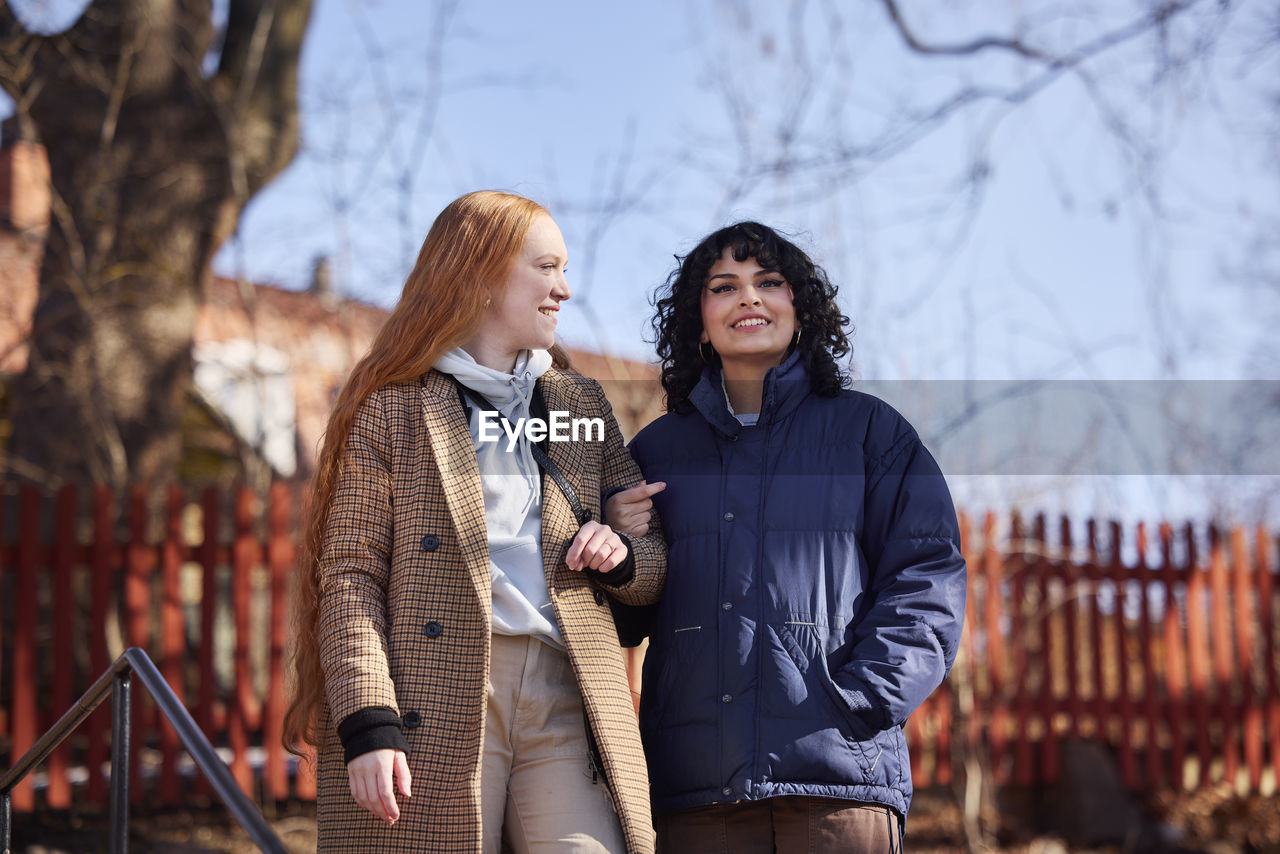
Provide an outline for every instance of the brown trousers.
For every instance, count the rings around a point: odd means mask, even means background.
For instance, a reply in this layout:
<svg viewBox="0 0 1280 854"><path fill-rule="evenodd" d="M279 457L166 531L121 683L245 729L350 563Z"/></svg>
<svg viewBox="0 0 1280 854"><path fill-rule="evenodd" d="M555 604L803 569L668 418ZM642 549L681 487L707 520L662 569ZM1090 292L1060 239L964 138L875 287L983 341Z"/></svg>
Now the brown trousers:
<svg viewBox="0 0 1280 854"><path fill-rule="evenodd" d="M888 807L820 797L786 796L757 801L748 801L690 809L656 817L658 854L838 854L903 854L897 816Z"/></svg>

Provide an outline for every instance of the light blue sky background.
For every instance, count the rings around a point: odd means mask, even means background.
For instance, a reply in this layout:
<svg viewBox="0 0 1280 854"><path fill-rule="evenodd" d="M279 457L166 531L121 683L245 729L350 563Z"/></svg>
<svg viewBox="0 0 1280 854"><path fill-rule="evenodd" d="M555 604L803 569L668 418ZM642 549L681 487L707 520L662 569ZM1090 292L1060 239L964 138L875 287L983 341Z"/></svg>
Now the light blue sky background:
<svg viewBox="0 0 1280 854"><path fill-rule="evenodd" d="M315 255L329 255L343 292L389 307L435 212L459 193L485 186L517 190L546 203L561 222L572 254L571 284L577 289L561 328L569 343L644 358L652 354L643 337L649 295L670 269L671 257L728 220L756 218L795 233L841 285L844 305L857 326L855 368L868 378L1240 377L1250 375L1249 350L1261 335L1247 290L1232 280L1245 236L1278 210L1276 176L1264 174L1265 133L1276 126L1264 81L1279 77L1276 57L1255 54L1265 3L1242 3L1212 60L1150 98L1152 40L1144 37L1086 66L1111 108L1139 138L1122 142L1078 79L1068 74L1015 110L978 104L888 160L762 180L741 198L726 200L739 157L719 80L749 93L752 145L763 161L779 149L770 139L781 125L794 127L796 152L823 156L839 145L865 145L909 109L923 109L965 80L1003 85L1027 79L1037 70L990 51L973 61L911 56L876 3L807 3L798 37L780 3L653 2L647 4L460 2L439 45L439 97L432 110L430 51L441 30L436 3L318 0L303 69L304 152L292 168L250 205L237 240L218 257L217 270L302 287ZM1063 22L1057 3L905 4L913 24L929 39L952 42L987 33L1015 35L1059 51L1136 17L1134 3L1092 3L1094 21ZM978 200L956 190L983 146L991 176ZM618 198L628 206L600 233L599 209ZM1132 168L1144 147L1154 152L1149 174ZM844 34L830 43L831 11L838 8ZM813 105L789 121L788 110L807 92ZM810 87L801 84L801 56L812 64ZM1152 179L1160 198L1145 196L1137 181Z"/></svg>
<svg viewBox="0 0 1280 854"><path fill-rule="evenodd" d="M316 0L302 71L303 151L290 169L255 199L214 266L219 273L304 288L316 256L328 256L342 293L390 308L435 213L459 193L486 187L516 190L547 204L566 235L574 297L562 312L561 335L571 345L649 360L649 297L681 253L714 227L743 218L759 219L791 233L827 268L856 327L853 372L863 380L1274 379L1279 361L1267 361L1280 288L1249 287L1254 240L1280 241L1279 12L1267 0L1242 0L1221 24L1216 2L1200 2L1159 41L1149 34L1129 41L1062 75L1017 106L982 98L922 131L915 120L966 86L1014 89L1034 81L1045 67L992 49L970 58L923 57L908 50L877 1L656 0L647 3L373 0ZM906 19L926 41L954 44L981 35L1011 36L1062 55L1139 18L1146 4L1135 0L917 3L903 2ZM1055 481L1012 489L1043 505L1161 514L1232 505L1244 477L1215 486L1218 498L1190 500L1158 478L1090 480L1079 495ZM974 502L1007 499L1012 477L997 487L972 486ZM786 154L811 165L741 178ZM1214 32L1212 51L1189 58L1195 35ZM1158 76L1159 45L1181 63ZM1275 499L1250 505L1245 515L1271 514ZM1251 489L1269 494L1274 478L1260 477ZM864 154L832 164L841 150ZM985 173L978 193L965 179Z"/></svg>

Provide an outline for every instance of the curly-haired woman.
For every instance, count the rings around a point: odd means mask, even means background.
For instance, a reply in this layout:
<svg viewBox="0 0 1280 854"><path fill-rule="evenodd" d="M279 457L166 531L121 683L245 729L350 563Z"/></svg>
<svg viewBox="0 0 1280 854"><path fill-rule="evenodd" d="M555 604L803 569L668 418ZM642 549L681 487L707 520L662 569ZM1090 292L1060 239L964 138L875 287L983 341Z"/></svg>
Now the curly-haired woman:
<svg viewBox="0 0 1280 854"><path fill-rule="evenodd" d="M656 608L632 610L624 629L632 642L649 635L640 708L660 850L712 852L898 851L912 789L902 724L944 678L954 658L964 610L965 574L953 504L938 468L911 426L882 400L848 389L836 360L850 350L834 286L802 250L762 224L744 222L712 233L679 262L660 297L654 322L668 412L637 435L629 447L650 484L617 493L607 501L607 518L632 535L648 531L648 509L659 509L669 548L667 586Z"/></svg>
<svg viewBox="0 0 1280 854"><path fill-rule="evenodd" d="M645 765L609 602L652 603L661 589L666 556L659 536L622 537L598 522L602 494L640 481L599 384L563 368L554 339L560 303L569 298L566 245L544 208L518 195L484 191L457 198L434 221L398 305L338 395L317 467L300 582L294 697L286 722L286 744L308 741L318 746L318 848L323 852L499 852L504 840L515 852L642 852L654 850ZM528 425L549 418L598 420L578 441L542 442Z"/></svg>

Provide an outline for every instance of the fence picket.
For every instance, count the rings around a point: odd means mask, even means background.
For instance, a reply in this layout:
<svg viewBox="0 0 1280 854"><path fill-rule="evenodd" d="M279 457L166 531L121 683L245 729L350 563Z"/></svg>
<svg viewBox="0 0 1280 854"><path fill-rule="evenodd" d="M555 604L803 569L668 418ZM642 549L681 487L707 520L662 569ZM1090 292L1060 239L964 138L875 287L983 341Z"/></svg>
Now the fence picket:
<svg viewBox="0 0 1280 854"><path fill-rule="evenodd" d="M1232 701L1232 674L1234 661L1230 628L1229 581L1226 552L1228 543L1220 530L1214 528L1215 543L1210 564L1210 579L1212 610L1212 625L1218 629L1211 633L1213 653L1213 676L1211 681L1215 717L1222 721L1223 781L1234 787L1239 767L1239 748L1235 707Z"/></svg>
<svg viewBox="0 0 1280 854"><path fill-rule="evenodd" d="M1263 640L1266 684L1265 701L1266 726L1270 748L1270 764L1273 790L1279 781L1280 773L1280 675L1277 671L1278 666L1276 649L1280 642L1277 635L1274 617L1278 603L1274 597L1274 573L1271 562L1272 544L1280 548L1280 536L1273 541L1262 525L1258 525L1255 537L1258 600L1261 616L1260 633Z"/></svg>
<svg viewBox="0 0 1280 854"><path fill-rule="evenodd" d="M1003 699L1005 687L1006 661L1001 623L1003 595L1002 588L1004 567L995 544L995 517L989 514L985 530L982 570L986 581L986 595L984 604L985 638L987 644L990 696L994 699ZM1004 760L1007 744L1007 725L1009 710L1005 702L994 702L992 710L989 734L992 770L998 782L1008 782L1008 774Z"/></svg>
<svg viewBox="0 0 1280 854"><path fill-rule="evenodd" d="M234 777L245 793L252 796L252 771L248 762L248 730L252 725L252 674L250 665L251 599L252 594L250 573L255 561L256 544L252 535L254 496L250 488L242 487L235 493L233 514L234 534L232 561L231 604L235 630L234 659L235 682L228 708L228 735L233 756L231 766Z"/></svg>
<svg viewBox="0 0 1280 854"><path fill-rule="evenodd" d="M7 567L11 562L8 558L8 550L4 543L0 541L0 591L4 590L6 586ZM14 632L10 622L6 620L6 600L0 598L0 641ZM9 709L0 704L0 738L7 738L11 737ZM7 502L0 500L0 530L4 530ZM0 685L3 685L5 676L3 655L0 655Z"/></svg>
<svg viewBox="0 0 1280 854"><path fill-rule="evenodd" d="M184 677L182 664L186 658L186 639L180 575L181 570L183 541L182 520L185 497L181 489L173 485L167 492L165 538L161 546L162 594L160 616L160 670L178 698L185 703ZM181 803L184 794L179 785L177 762L180 751L180 742L176 732L167 721L161 718L160 737L162 764L160 771L160 793L162 801L167 804Z"/></svg>
<svg viewBox="0 0 1280 854"><path fill-rule="evenodd" d="M1116 690L1119 712L1119 752L1121 776L1129 786L1135 786L1139 783L1134 742L1135 719L1131 687L1131 657L1129 653L1129 634L1125 618L1125 606L1128 596L1128 574L1122 559L1122 531L1120 525L1113 521L1110 525L1109 559L1105 572L1114 586L1114 597L1112 619L1108 622L1114 631L1113 642L1110 646L1117 675Z"/></svg>
<svg viewBox="0 0 1280 854"><path fill-rule="evenodd" d="M1198 763L1198 786L1206 786L1209 782L1212 757L1209 727L1209 666L1208 633L1206 624L1207 594L1207 569L1194 562L1189 568L1190 577L1187 596L1188 648L1191 700L1194 715L1196 751ZM1210 546L1212 552L1217 546ZM1189 539L1194 539L1188 531Z"/></svg>
<svg viewBox="0 0 1280 854"><path fill-rule="evenodd" d="M200 646L198 657L200 677L198 690L199 704L195 717L197 722L206 733L213 733L215 729L216 676L214 668L214 651L216 647L215 626L217 604L220 598L217 575L219 563L219 551L221 516L221 494L217 488L210 486L203 491L201 499L201 515L202 541L198 551L198 559L201 567ZM197 793L206 796L213 795L212 785L200 774L195 785Z"/></svg>
<svg viewBox="0 0 1280 854"><path fill-rule="evenodd" d="M1262 764L1262 745L1261 708L1255 699L1254 673L1253 606L1251 589L1255 587L1249 562L1244 530L1236 526L1231 532L1231 542L1233 620L1236 652L1234 666L1239 685L1239 696L1243 719L1241 730L1244 758L1250 789L1255 791L1261 786Z"/></svg>
<svg viewBox="0 0 1280 854"><path fill-rule="evenodd" d="M75 559L76 534L75 527L77 494L74 485L67 484L57 494L55 510L55 529L51 559L54 578L52 621L54 628L53 636L52 707L50 711L55 715L70 707L75 698L76 670L73 658L73 648L78 602L73 590L73 566ZM65 809L71 806L71 791L68 773L71 745L66 742L47 759L48 782L46 797L48 805L54 809Z"/></svg>
<svg viewBox="0 0 1280 854"><path fill-rule="evenodd" d="M1177 603L1177 591L1186 591L1185 575L1189 570L1187 566L1174 567L1173 530L1168 523L1160 525L1160 543L1162 560L1161 579L1165 586L1166 607L1162 620L1162 633L1164 648L1164 700L1169 709L1168 721L1170 740L1169 778L1174 788L1181 789L1184 783L1183 775L1185 759L1185 713L1187 698L1186 659Z"/></svg>
<svg viewBox="0 0 1280 854"><path fill-rule="evenodd" d="M15 588L15 611L11 674L14 691L11 715L11 764L16 762L38 739L38 697L40 693L40 674L36 666L37 651L35 645L39 615L37 595L38 575L42 554L40 532L41 498L33 486L25 485L19 491L18 521L20 531L29 531L35 534L19 539L17 550L17 574ZM12 793L12 809L24 811L34 808L34 787L29 779L19 784Z"/></svg>
<svg viewBox="0 0 1280 854"><path fill-rule="evenodd" d="M1067 702L1069 737L1074 740L1081 739L1081 723L1084 716L1080 687L1084 682L1084 657L1078 654L1079 648L1080 597L1084 591L1080 569L1074 558L1074 543L1070 520L1064 515L1061 520L1061 546L1064 558L1060 566L1063 573L1066 593L1065 611L1066 615L1065 641L1067 653Z"/></svg>
<svg viewBox="0 0 1280 854"><path fill-rule="evenodd" d="M1013 589L1010 611L1011 623L1011 637L1020 639L1013 647L1015 658L1013 682L1015 694L1014 702L1016 722L1014 768L1012 779L1021 785L1029 784L1033 779L1031 743L1030 739L1031 697L1028 681L1030 663L1026 631L1026 589L1030 563L1027 558L1028 541L1020 516L1015 512L1012 521L1015 550L1009 562L1013 565L1010 573Z"/></svg>
<svg viewBox="0 0 1280 854"><path fill-rule="evenodd" d="M1051 568L1049 559L1045 517L1041 513L1035 520L1034 537L1038 553L1034 561L1035 577L1039 598L1039 620L1040 661L1049 665L1038 667L1040 680L1037 715L1042 723L1040 742L1040 765L1038 778L1047 783L1057 782L1059 775L1059 742L1055 730L1054 664L1057 660L1053 628L1061 616L1053 602L1050 581Z"/></svg>
<svg viewBox="0 0 1280 854"><path fill-rule="evenodd" d="M288 573L294 559L291 534L292 494L287 484L277 483L269 491L267 564L270 574L270 614L269 625L270 639L268 692L263 730L263 737L266 759L264 778L266 792L274 799L283 800L289 796L286 762L282 741L286 682L284 668L286 637L289 618L286 600L288 589Z"/></svg>
<svg viewBox="0 0 1280 854"><path fill-rule="evenodd" d="M1141 593L1139 597L1139 625L1140 651L1142 666L1142 686L1145 739L1144 746L1146 785L1151 786L1158 784L1162 776L1159 732L1161 727L1161 719L1157 704L1156 656L1154 643L1150 602L1154 575L1148 556L1148 541L1146 525L1139 522L1136 541L1138 558L1137 575Z"/></svg>
<svg viewBox="0 0 1280 854"><path fill-rule="evenodd" d="M976 680L978 671L975 638L981 631L978 615L977 591L982 588L982 581L972 582L981 567L981 559L974 542L975 537L969 516L962 511L958 515L962 544L962 552L971 573L966 599L965 630L962 635L961 645L952 679L957 681L954 703L964 730L955 734L965 757L976 756L980 740L981 723L985 718L985 711L980 702ZM954 777L953 754L949 750L945 758L950 779Z"/></svg>
<svg viewBox="0 0 1280 854"><path fill-rule="evenodd" d="M93 542L90 547L90 562L92 601L90 610L89 637L89 652L92 678L105 671L113 658L107 644L108 605L112 602L114 565L117 555L113 525L115 517L115 496L109 488L98 484L93 491ZM100 805L107 803L106 777L103 772L108 756L108 734L110 730L110 709L101 706L87 721L89 743L87 752L88 778L87 798L91 804Z"/></svg>
<svg viewBox="0 0 1280 854"><path fill-rule="evenodd" d="M1087 611L1087 634L1089 641L1091 672L1091 694L1094 726L1093 739L1105 742L1109 737L1103 666L1102 614L1100 606L1101 572L1099 560L1096 520L1088 519L1086 530L1087 557L1086 570L1090 590L1089 605Z"/></svg>
<svg viewBox="0 0 1280 854"><path fill-rule="evenodd" d="M126 644L151 650L151 631L152 625L150 580L154 569L153 562L154 553L147 541L148 491L145 485L136 485L129 490L129 539L125 551L124 601L125 612ZM155 730L154 705L143 691L133 701L134 744L142 745L146 740L136 737L139 731L149 733ZM131 764L131 779L130 794L132 802L137 803L144 797L143 762L136 761Z"/></svg>
<svg viewBox="0 0 1280 854"><path fill-rule="evenodd" d="M927 741L924 721L928 716L933 704L933 694L907 719L905 730L909 763L913 780L923 779L924 771L924 757L930 746Z"/></svg>

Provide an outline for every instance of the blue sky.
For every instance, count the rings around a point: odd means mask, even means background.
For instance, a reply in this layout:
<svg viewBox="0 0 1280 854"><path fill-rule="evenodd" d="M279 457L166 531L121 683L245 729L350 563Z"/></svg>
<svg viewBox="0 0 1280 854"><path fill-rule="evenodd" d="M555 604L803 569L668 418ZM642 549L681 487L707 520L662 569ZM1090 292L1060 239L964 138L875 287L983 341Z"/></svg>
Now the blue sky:
<svg viewBox="0 0 1280 854"><path fill-rule="evenodd" d="M1277 61L1248 61L1250 20L1265 4L1243 4L1214 64L1157 98L1141 98L1150 41L1136 43L1088 66L1146 146L1156 150L1162 217L1153 216L1125 150L1079 82L1068 75L1002 118L989 105L965 111L913 146L882 162L766 180L727 204L726 183L739 158L720 85L739 87L755 112L747 119L762 157L777 149L770 138L807 87L813 105L795 126L807 152L820 156L842 142L866 142L861 130L895 121L894 109L927 103L964 80L995 83L1032 73L997 55L966 62L911 57L874 3L843 14L844 39L832 50L826 4L808 3L801 52L779 4L659 2L644 4L461 2L441 42L439 77L429 74L436 6L410 2L317 0L303 68L305 149L292 168L250 204L239 238L219 255L218 270L302 287L316 254L331 256L339 288L356 297L390 306L434 213L457 194L485 186L516 190L547 203L567 234L575 294L561 328L568 342L646 359L652 352L643 339L648 297L669 271L671 257L723 222L752 217L790 230L830 269L858 330L856 368L869 378L1239 377L1248 374L1248 351L1262 331L1253 327L1246 292L1227 277L1241 236L1262 212L1276 213L1275 177L1260 181L1264 113L1255 102ZM941 42L1029 28L1028 38L1056 46L1085 42L1097 26L1065 27L1047 14L1014 17L1010 7L961 2L926 17L920 4L907 5L922 33ZM954 189L981 147L990 175L979 203ZM620 187L627 206L599 236L599 209ZM1116 25L1134 17L1128 3L1105 7ZM397 188L406 171L413 176L411 194ZM433 116L430 135L421 134L424 112ZM428 111L435 79L440 97Z"/></svg>

